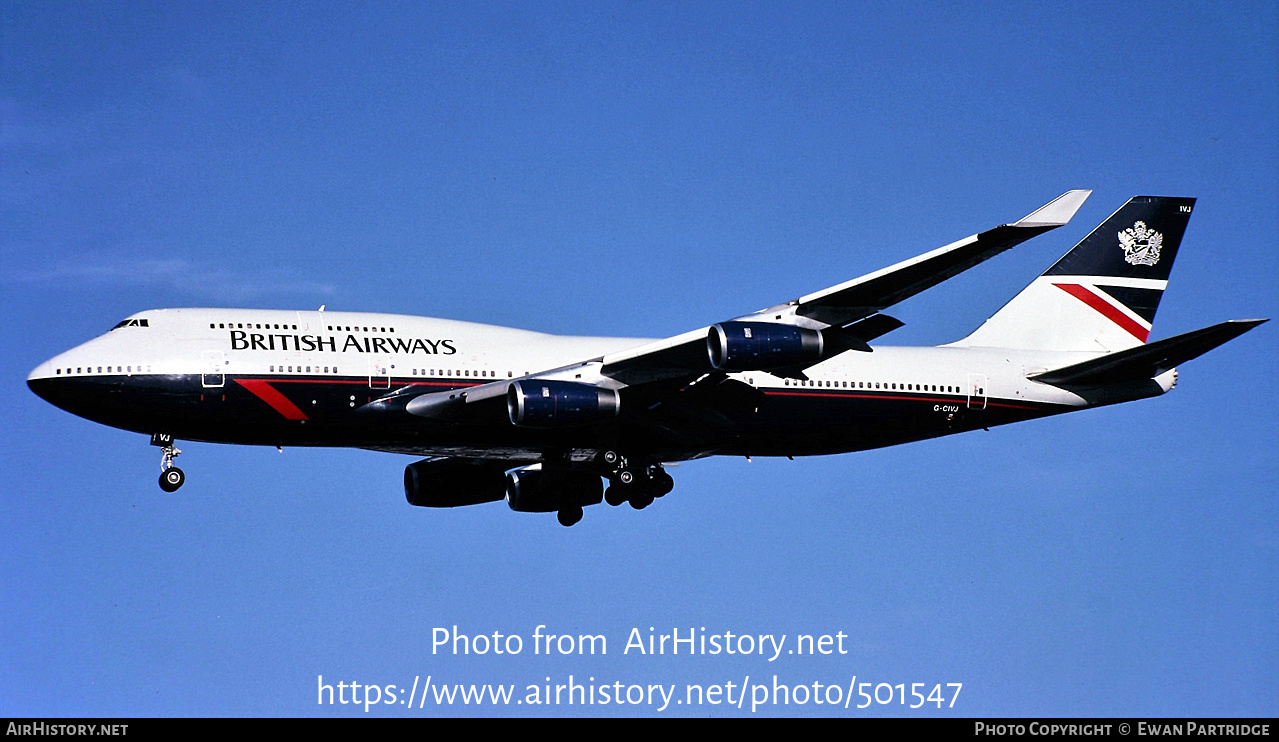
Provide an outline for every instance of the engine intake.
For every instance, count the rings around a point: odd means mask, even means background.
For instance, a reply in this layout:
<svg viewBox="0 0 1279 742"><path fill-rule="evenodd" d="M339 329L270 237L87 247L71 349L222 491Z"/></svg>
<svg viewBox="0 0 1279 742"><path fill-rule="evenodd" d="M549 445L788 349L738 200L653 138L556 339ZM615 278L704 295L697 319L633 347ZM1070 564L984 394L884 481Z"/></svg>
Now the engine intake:
<svg viewBox="0 0 1279 742"><path fill-rule="evenodd" d="M404 475L406 500L413 506L441 508L464 506L500 500L506 495L506 482L504 470L494 466L447 459L443 460L423 460L407 466Z"/></svg>
<svg viewBox="0 0 1279 742"><path fill-rule="evenodd" d="M709 328L707 340L708 353L713 369L736 371L763 370L815 362L821 359L823 352L823 339L820 331L781 324L754 322L723 322Z"/></svg>
<svg viewBox="0 0 1279 742"><path fill-rule="evenodd" d="M511 382L507 394L508 411L511 423L519 427L541 428L565 427L589 424L617 416L620 410L620 398L617 391L574 382L546 380L524 380Z"/></svg>

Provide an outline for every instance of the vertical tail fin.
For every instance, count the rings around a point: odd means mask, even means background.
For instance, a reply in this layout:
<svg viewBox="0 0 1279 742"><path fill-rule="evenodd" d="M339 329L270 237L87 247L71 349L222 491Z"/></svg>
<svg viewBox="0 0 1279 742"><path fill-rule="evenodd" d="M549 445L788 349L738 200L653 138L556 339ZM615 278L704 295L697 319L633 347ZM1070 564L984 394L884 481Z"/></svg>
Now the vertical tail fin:
<svg viewBox="0 0 1279 742"><path fill-rule="evenodd" d="M1131 199L1055 264L958 345L1043 350L1112 352L1140 346L1146 341L1196 199L1140 196Z"/></svg>

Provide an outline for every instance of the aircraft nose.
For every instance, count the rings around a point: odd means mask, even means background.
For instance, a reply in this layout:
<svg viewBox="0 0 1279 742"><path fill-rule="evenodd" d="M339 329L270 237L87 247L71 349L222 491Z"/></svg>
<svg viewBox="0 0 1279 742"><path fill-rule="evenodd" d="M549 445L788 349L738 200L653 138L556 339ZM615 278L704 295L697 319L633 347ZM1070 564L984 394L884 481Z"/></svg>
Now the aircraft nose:
<svg viewBox="0 0 1279 742"><path fill-rule="evenodd" d="M51 361L45 361L37 366L29 373L27 378L28 382L37 379L46 378L53 375Z"/></svg>
<svg viewBox="0 0 1279 742"><path fill-rule="evenodd" d="M28 374L27 381L28 387L36 394L47 401L54 402L49 396L51 390L51 378L54 374L52 365L50 361L45 361L37 366Z"/></svg>

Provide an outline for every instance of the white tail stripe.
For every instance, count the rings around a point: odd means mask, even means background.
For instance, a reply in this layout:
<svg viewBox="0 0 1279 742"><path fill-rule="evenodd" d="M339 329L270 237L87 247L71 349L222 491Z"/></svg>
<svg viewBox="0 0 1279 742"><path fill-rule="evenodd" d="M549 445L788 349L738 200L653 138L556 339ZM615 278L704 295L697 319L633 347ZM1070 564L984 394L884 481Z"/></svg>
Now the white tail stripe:
<svg viewBox="0 0 1279 742"><path fill-rule="evenodd" d="M1165 290L1168 284L1167 280L1109 276L1081 275L1053 275L1051 276L1044 276L1039 280L1050 279L1055 282L1066 281L1077 283L1093 285L1104 285L1159 290Z"/></svg>

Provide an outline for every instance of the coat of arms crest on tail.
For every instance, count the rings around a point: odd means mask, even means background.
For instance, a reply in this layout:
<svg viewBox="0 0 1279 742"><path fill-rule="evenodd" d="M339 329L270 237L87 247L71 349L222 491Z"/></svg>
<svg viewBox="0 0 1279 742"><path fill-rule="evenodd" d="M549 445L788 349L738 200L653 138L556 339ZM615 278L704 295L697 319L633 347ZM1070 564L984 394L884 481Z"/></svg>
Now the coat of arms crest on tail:
<svg viewBox="0 0 1279 742"><path fill-rule="evenodd" d="M1147 227L1143 221L1137 221L1133 226L1118 233L1119 244L1125 253L1125 261L1131 264L1152 266L1158 262L1163 238L1162 234Z"/></svg>

